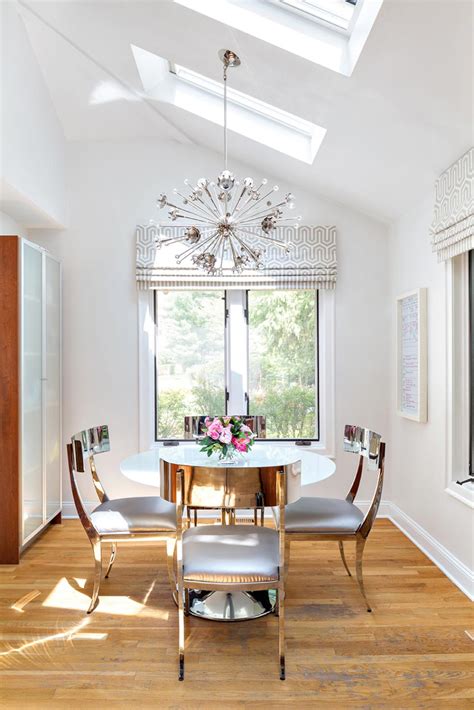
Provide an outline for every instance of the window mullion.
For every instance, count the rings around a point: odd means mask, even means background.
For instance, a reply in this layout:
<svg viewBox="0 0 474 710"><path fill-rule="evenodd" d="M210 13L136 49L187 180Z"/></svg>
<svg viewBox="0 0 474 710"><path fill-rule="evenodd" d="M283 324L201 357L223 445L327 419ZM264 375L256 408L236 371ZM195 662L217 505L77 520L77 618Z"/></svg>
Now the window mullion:
<svg viewBox="0 0 474 710"><path fill-rule="evenodd" d="M227 322L226 335L226 386L229 396L227 404L227 414L244 414L247 410L246 398L248 374L248 354L246 312L246 292L242 290L226 291Z"/></svg>

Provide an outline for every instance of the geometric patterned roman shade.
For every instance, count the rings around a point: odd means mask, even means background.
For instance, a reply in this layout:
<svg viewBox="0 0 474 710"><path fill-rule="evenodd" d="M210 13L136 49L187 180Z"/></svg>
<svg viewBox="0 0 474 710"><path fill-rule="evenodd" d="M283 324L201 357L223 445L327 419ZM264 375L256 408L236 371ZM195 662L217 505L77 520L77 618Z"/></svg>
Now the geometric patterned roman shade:
<svg viewBox="0 0 474 710"><path fill-rule="evenodd" d="M181 243L173 244L157 249L157 231L163 236L173 236L180 233L178 228L172 226L159 228L154 225L139 225L136 234L136 278L138 288L142 290L155 289L173 290L218 289L300 289L311 288L334 289L336 281L337 271L336 248L336 228L332 226L301 226L297 229L290 227L277 228L276 238L291 244L290 254L285 253L271 245L265 251L264 268L257 270L248 270L240 274L234 274L229 270L224 270L224 275L210 276L188 262L176 263L175 255L184 249Z"/></svg>
<svg viewBox="0 0 474 710"><path fill-rule="evenodd" d="M436 194L433 221L431 227L431 239L433 250L438 254L438 261L442 261L474 249L474 148L470 148L462 157L441 174L436 183Z"/></svg>

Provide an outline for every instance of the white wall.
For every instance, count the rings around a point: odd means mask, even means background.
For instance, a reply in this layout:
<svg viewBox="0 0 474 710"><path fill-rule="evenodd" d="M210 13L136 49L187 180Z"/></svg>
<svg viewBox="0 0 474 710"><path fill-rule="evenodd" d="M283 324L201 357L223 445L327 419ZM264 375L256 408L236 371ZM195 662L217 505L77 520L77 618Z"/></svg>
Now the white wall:
<svg viewBox="0 0 474 710"><path fill-rule="evenodd" d="M2 208L12 217L30 226L60 226L66 222L65 181L65 144L63 132L34 54L22 20L17 11L16 2L0 2L1 26L0 113L1 148L0 173Z"/></svg>
<svg viewBox="0 0 474 710"><path fill-rule="evenodd" d="M9 215L4 212L0 211L0 236L6 235L11 236L15 235L24 236L25 232L23 225L21 225L14 219Z"/></svg>
<svg viewBox="0 0 474 710"><path fill-rule="evenodd" d="M447 494L446 453L447 426L446 419L446 265L438 262L431 249L429 238L429 229L433 213L433 195L429 194L422 203L401 218L393 227L390 239L391 294L390 299L391 327L391 409L390 445L388 459L391 483L390 497L393 503L420 526L462 564L473 570L474 521L473 512L466 504ZM421 424L397 416L395 379L396 325L395 297L417 287L428 287L428 423Z"/></svg>
<svg viewBox="0 0 474 710"><path fill-rule="evenodd" d="M134 233L136 224L158 217L155 205L158 194L180 186L185 177L196 179L203 175L217 175L222 168L221 157L205 150L168 142L149 141L125 143L73 143L68 146L68 181L70 209L70 228L61 235L37 233L41 243L59 255L63 262L64 300L64 412L63 423L64 443L75 432L94 424L109 423L113 450L100 461L106 484L114 496L138 493L141 489L120 475L118 468L120 460L138 450L138 349ZM336 295L336 385L337 389L336 436L338 448L338 475L318 487L321 493L340 495L346 493L356 465L355 457L341 452L341 440L344 423L361 423L388 435L388 346L386 337L388 322L388 243L386 227L354 211L281 183L297 195L297 210L308 224L335 224L338 229L339 278ZM235 172L243 177L248 174L258 178L254 170L235 165ZM374 483L369 477L360 497L368 500ZM70 500L69 484L65 479L64 498ZM90 487L83 497L94 500Z"/></svg>

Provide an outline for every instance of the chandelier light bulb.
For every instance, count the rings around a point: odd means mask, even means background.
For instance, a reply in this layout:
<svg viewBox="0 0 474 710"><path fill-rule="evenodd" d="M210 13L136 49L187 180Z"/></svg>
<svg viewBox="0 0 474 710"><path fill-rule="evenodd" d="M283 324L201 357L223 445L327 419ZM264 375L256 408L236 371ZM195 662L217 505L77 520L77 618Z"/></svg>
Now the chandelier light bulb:
<svg viewBox="0 0 474 710"><path fill-rule="evenodd" d="M226 192L232 189L235 182L235 178L231 172L225 169L218 178L217 183L222 190Z"/></svg>

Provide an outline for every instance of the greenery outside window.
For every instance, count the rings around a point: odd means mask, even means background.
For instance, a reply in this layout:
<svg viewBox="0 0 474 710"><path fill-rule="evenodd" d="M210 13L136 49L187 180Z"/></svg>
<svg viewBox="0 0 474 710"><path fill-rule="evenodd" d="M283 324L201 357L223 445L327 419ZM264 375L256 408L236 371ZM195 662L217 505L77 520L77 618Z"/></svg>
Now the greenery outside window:
<svg viewBox="0 0 474 710"><path fill-rule="evenodd" d="M183 417L188 414L258 414L267 416L267 439L285 440L308 439L319 442L319 393L318 292L313 290L278 290L266 291L155 291L155 440L183 439Z"/></svg>

